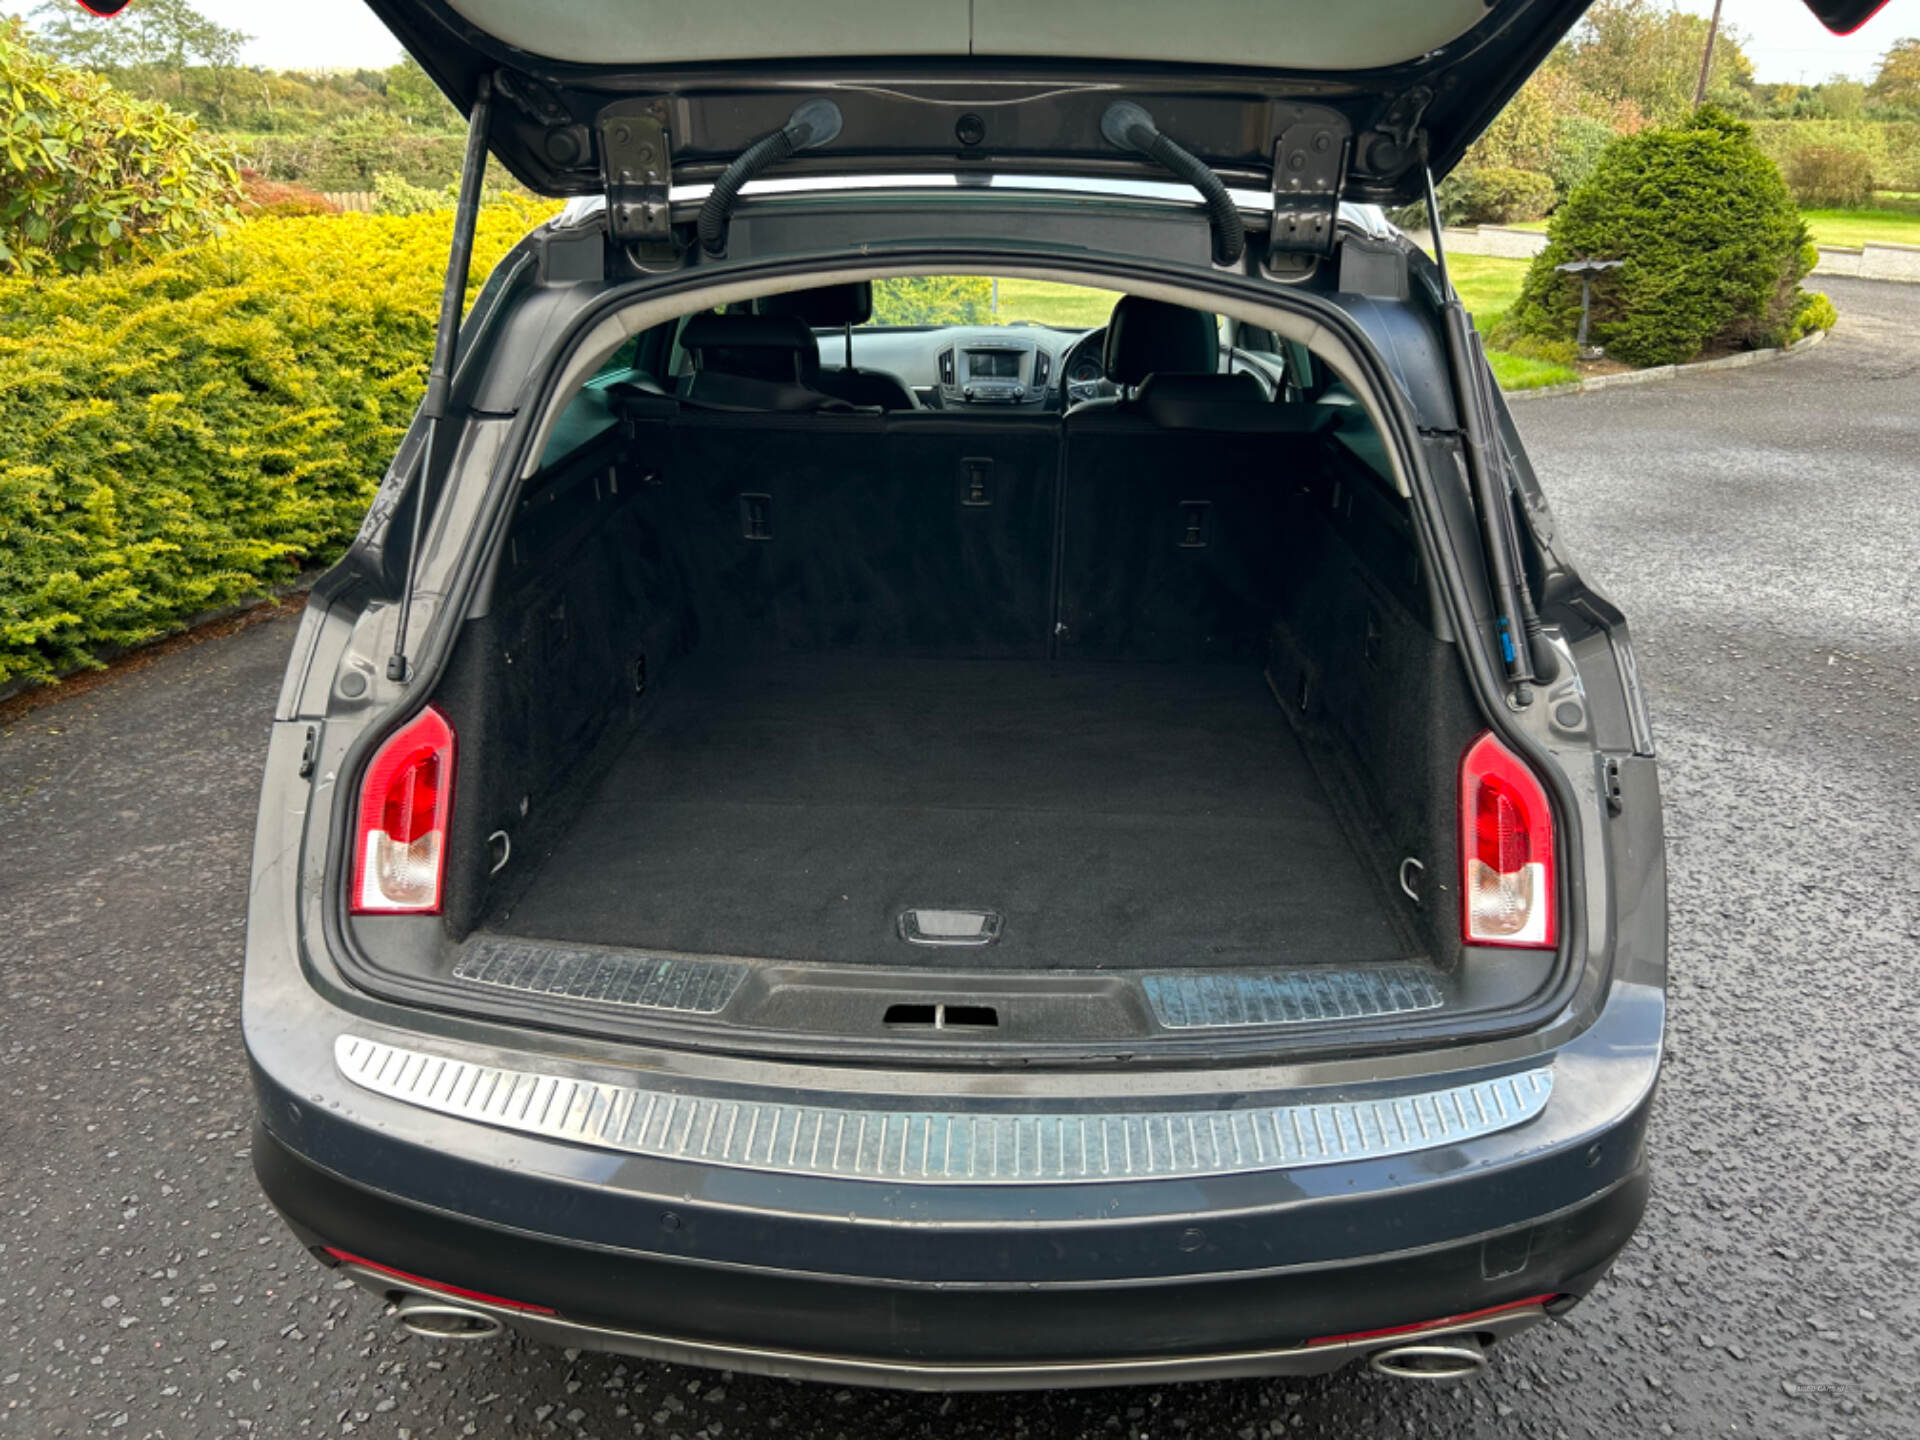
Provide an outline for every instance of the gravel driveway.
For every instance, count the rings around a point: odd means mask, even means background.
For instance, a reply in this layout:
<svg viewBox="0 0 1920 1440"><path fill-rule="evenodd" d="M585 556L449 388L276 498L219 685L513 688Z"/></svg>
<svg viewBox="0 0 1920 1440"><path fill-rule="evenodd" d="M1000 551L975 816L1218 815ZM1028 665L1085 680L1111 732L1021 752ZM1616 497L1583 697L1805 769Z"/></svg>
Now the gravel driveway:
<svg viewBox="0 0 1920 1440"><path fill-rule="evenodd" d="M245 880L266 724L294 627L279 619L163 657L104 686L0 725L0 1434L371 1436L1058 1437L1869 1435L1920 1434L1920 1087L1920 288L1831 281L1844 323L1825 345L1778 364L1517 406L1518 418L1575 551L1632 617L1653 696L1670 812L1675 1007L1656 1137L1657 1189L1647 1225L1608 1283L1568 1321L1507 1346L1486 1379L1452 1390L1408 1389L1366 1376L1032 1396L898 1396L717 1375L507 1343L479 1350L400 1337L372 1301L314 1266L257 1197L245 1154L250 1108L236 1023Z"/></svg>

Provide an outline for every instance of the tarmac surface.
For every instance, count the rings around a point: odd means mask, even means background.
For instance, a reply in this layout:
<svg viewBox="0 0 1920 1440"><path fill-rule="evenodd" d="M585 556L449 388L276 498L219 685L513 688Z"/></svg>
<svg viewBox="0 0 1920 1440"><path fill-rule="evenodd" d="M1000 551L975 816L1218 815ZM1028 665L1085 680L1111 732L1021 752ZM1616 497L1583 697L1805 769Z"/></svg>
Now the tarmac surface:
<svg viewBox="0 0 1920 1440"><path fill-rule="evenodd" d="M251 1106L237 1026L244 904L259 768L293 622L281 618L185 649L0 727L0 1435L321 1436L965 1437L1582 1436L1914 1436L1920 1421L1920 621L1920 287L1832 280L1843 322L1827 343L1780 363L1517 405L1515 413L1575 554L1629 615L1652 698L1668 808L1674 1007L1654 1142L1657 1187L1647 1223L1610 1278L1570 1319L1503 1346L1486 1377L1456 1388L1406 1387L1353 1370L1331 1378L1031 1395L908 1396L729 1376L507 1342L479 1349L402 1337L367 1296L316 1267L257 1195L246 1155Z"/></svg>

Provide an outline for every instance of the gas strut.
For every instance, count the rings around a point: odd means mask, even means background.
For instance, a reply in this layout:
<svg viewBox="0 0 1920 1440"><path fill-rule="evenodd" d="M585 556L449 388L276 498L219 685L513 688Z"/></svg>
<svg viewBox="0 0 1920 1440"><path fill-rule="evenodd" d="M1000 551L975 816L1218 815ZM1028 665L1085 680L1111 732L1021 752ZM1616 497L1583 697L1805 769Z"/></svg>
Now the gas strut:
<svg viewBox="0 0 1920 1440"><path fill-rule="evenodd" d="M1488 453L1493 409L1484 374L1486 363L1478 334L1450 279L1441 236L1441 217L1430 169L1424 171L1426 208L1444 297L1442 313L1452 386L1476 507L1479 511L1494 597L1499 645L1507 676L1521 704L1529 703L1535 675L1531 654L1531 637L1520 592L1518 548L1504 476L1496 476Z"/></svg>
<svg viewBox="0 0 1920 1440"><path fill-rule="evenodd" d="M717 178L698 215L697 227L702 249L710 258L724 257L731 212L743 187L760 173L801 150L829 142L841 132L843 121L839 107L830 100L816 99L802 103L792 113L785 126L761 138L736 157Z"/></svg>
<svg viewBox="0 0 1920 1440"><path fill-rule="evenodd" d="M449 259L427 385L420 412L426 421L425 443L420 450L412 480L416 493L405 579L400 599L394 649L386 668L388 680L404 683L408 677L406 642L423 528L423 517L429 501L428 482L439 422L447 416L450 395L452 364L461 324L486 164L491 84L488 76L478 78L471 114Z"/></svg>
<svg viewBox="0 0 1920 1440"><path fill-rule="evenodd" d="M1146 109L1134 102L1118 101L1105 110L1101 122L1102 135L1117 148L1136 151L1162 166L1201 192L1210 213L1214 262L1220 265L1236 265L1245 251L1244 221L1224 182L1209 166L1161 132Z"/></svg>

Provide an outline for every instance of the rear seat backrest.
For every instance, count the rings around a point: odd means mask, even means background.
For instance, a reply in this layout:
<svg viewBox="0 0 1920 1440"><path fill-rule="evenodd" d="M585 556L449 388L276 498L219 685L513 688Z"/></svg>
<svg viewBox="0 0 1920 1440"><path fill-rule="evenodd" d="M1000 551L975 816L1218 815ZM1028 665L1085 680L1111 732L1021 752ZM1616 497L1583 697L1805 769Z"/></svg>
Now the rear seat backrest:
<svg viewBox="0 0 1920 1440"><path fill-rule="evenodd" d="M1266 653L1268 625L1279 601L1296 480L1319 446L1324 421L1306 413L1311 407L1230 402L1225 407L1171 385L1163 395L1181 429L1154 423L1148 404L1079 407L1065 425L1058 654L1133 660L1258 659ZM1144 389L1143 400L1151 402L1157 378Z"/></svg>
<svg viewBox="0 0 1920 1440"><path fill-rule="evenodd" d="M1148 381L1135 406L1082 408L1068 417L853 411L727 411L636 393L626 413L650 522L691 605L696 640L725 648L1136 659L1258 658L1266 652L1268 624L1284 600L1287 539L1304 481L1318 470L1332 407L1215 400L1214 377L1167 375Z"/></svg>
<svg viewBox="0 0 1920 1440"><path fill-rule="evenodd" d="M926 412L728 412L683 405L672 419L639 422L634 439L637 468L656 471L662 499L653 509L692 599L701 641L730 649L820 650L825 648L967 656L1045 656L1051 615L1051 578L1060 427L1058 417L954 418Z"/></svg>

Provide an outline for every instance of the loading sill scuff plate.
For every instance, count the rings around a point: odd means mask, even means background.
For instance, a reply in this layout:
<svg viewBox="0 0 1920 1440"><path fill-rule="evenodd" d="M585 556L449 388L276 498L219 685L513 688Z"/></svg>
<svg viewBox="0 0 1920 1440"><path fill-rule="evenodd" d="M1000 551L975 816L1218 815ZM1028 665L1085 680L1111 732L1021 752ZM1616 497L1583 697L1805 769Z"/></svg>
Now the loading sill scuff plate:
<svg viewBox="0 0 1920 1440"><path fill-rule="evenodd" d="M1166 1029L1290 1026L1339 1022L1416 1013L1441 1007L1446 997L1431 975L1417 967L1408 965L1355 970L1298 970L1257 973L1151 974L1141 980L1157 1022Z"/></svg>
<svg viewBox="0 0 1920 1440"><path fill-rule="evenodd" d="M453 976L463 981L534 995L584 1000L611 1006L702 1015L716 1014L725 1008L746 977L746 967L736 962L669 958L483 937L470 941L452 970Z"/></svg>
<svg viewBox="0 0 1920 1440"><path fill-rule="evenodd" d="M348 1082L381 1096L454 1118L615 1152L771 1172L901 1184L1048 1184L1197 1177L1296 1168L1389 1157L1466 1142L1523 1124L1540 1114L1553 1090L1550 1066L1428 1091L1354 1099L1203 1109L1038 1113L1001 1108L941 1111L800 1103L746 1096L693 1094L527 1069L479 1064L344 1034L336 1040L336 1064Z"/></svg>

